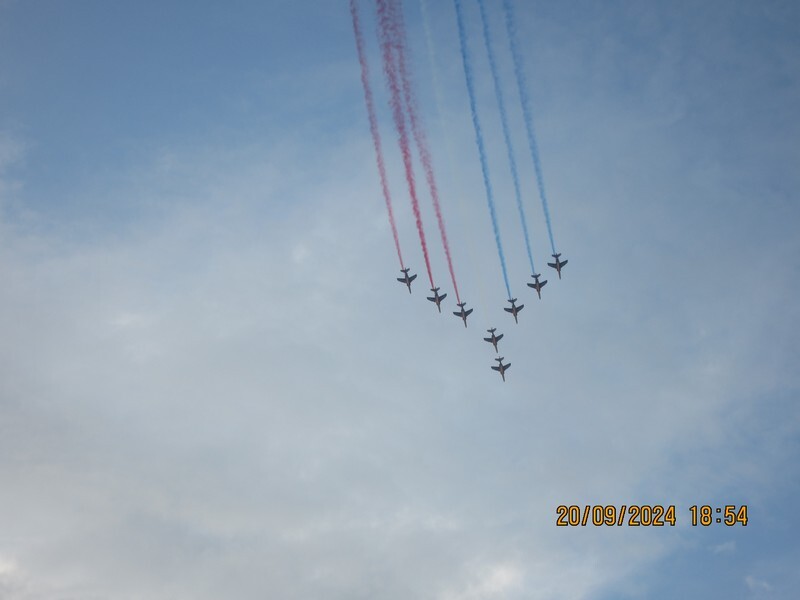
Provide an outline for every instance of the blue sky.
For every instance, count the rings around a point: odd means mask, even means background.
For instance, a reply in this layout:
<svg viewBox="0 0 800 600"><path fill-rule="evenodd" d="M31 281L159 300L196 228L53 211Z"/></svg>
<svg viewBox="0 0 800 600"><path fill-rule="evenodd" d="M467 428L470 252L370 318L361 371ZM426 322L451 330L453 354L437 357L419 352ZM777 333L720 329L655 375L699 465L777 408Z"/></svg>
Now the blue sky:
<svg viewBox="0 0 800 600"><path fill-rule="evenodd" d="M475 308L468 330L447 312L455 308L429 200L421 197L436 280L450 295L441 315L423 298L426 282L381 76L373 4L361 2L372 77L404 255L419 277L410 296L395 280L397 264L375 168L348 8L345 2L134 3L0 1L0 598L73 598L428 598L433 600L671 598L790 599L798 586L798 323L799 10L792 2L515 3L557 246L570 261L560 282L550 274L540 302L524 284L529 275L475 3L463 2L512 289L526 305L518 326L501 310L505 297L471 127L452 2L428 1L443 102L438 115L419 3L404 0L414 78L434 157L462 296ZM675 528L556 528L556 505L674 503L679 523ZM542 268L548 246L514 92L499 3L487 2L510 113L535 255ZM689 505L749 504L748 527L690 527ZM494 355L480 334L491 325L506 333L500 350L514 364L504 385L489 368Z"/></svg>

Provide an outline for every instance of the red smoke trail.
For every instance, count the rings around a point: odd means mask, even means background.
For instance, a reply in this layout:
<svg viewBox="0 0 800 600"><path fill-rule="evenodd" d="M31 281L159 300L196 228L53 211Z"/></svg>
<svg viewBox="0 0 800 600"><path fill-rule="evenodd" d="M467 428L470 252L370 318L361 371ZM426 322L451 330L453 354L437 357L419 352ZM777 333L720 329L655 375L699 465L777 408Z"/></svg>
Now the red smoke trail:
<svg viewBox="0 0 800 600"><path fill-rule="evenodd" d="M393 59L391 30L390 25L390 9L386 0L377 0L380 40L384 69L390 91L390 103L394 120L398 135L412 207L420 240L431 288L435 287L433 279L427 245L416 191L411 154L402 107L400 85L397 79L397 74Z"/></svg>
<svg viewBox="0 0 800 600"><path fill-rule="evenodd" d="M361 69L361 78L369 120L369 124L373 142L382 191L386 206L398 257L401 265L401 270L405 268L400 246L392 205L392 201L388 187L380 135L377 122L372 91L369 82L369 75L368 66L364 49L364 40L357 11L356 0L350 0L350 7L359 61Z"/></svg>
<svg viewBox="0 0 800 600"><path fill-rule="evenodd" d="M406 33L401 7L398 0L389 0L389 21L392 37L397 55L397 64L403 88L403 94L413 135L425 173L433 203L449 271L458 303L461 301L455 275L443 217L439 200L438 189L425 133L422 125L418 116L416 99L412 87L406 59Z"/></svg>

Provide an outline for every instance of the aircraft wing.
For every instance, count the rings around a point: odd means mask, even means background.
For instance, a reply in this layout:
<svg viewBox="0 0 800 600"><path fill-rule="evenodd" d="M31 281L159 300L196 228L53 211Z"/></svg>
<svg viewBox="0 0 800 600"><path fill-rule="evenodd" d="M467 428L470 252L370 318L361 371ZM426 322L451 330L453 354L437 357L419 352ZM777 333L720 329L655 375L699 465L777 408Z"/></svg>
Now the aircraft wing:
<svg viewBox="0 0 800 600"><path fill-rule="evenodd" d="M417 274L413 274L415 275L411 275L409 279L409 282L412 282L417 276Z"/></svg>
<svg viewBox="0 0 800 600"><path fill-rule="evenodd" d="M473 309L470 309L466 311L465 316L469 316L473 311Z"/></svg>
<svg viewBox="0 0 800 600"><path fill-rule="evenodd" d="M499 334L501 335L496 336L496 340L498 340L498 341L504 337L504 334Z"/></svg>
<svg viewBox="0 0 800 600"><path fill-rule="evenodd" d="M564 260L561 264L562 267L568 263L568 260Z"/></svg>
<svg viewBox="0 0 800 600"><path fill-rule="evenodd" d="M511 308L504 308L505 311L511 313L513 312Z"/></svg>
<svg viewBox="0 0 800 600"><path fill-rule="evenodd" d="M548 265L549 266L553 268L557 268L557 265L554 263L547 263Z"/></svg>
<svg viewBox="0 0 800 600"><path fill-rule="evenodd" d="M498 371L500 371L500 368L496 366L491 366L491 369Z"/></svg>

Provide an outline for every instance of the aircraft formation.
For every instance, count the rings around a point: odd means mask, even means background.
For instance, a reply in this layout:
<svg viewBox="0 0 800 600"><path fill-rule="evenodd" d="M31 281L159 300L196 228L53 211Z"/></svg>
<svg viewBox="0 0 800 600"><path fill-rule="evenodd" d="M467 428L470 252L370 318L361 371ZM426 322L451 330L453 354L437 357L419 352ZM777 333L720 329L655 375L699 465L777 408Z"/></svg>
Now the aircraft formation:
<svg viewBox="0 0 800 600"><path fill-rule="evenodd" d="M491 344L499 355L498 342L504 337L503 333L497 333L497 328L493 327L486 330L490 336L482 339ZM518 316L525 304L516 304L518 298L511 298L507 301L512 305L508 307L504 307L503 310L513 316L515 323L518 323ZM467 325L467 318L474 310L466 308L466 302L459 302L459 311L453 311L453 315L461 318L466 329ZM441 314L441 305L447 294L439 294L440 287L430 289L434 296L426 298L435 304ZM504 357L495 358L499 365L492 365L491 369L498 371L502 378L505 383L505 373L510 367L512 363L503 364ZM416 274L409 275L410 268L401 269L405 276L397 278L397 281L407 286L411 294L411 282L416 278ZM539 280L540 274L533 274L535 282L526 284L536 290L538 298L541 299L541 290L548 280ZM567 264L567 260L559 260L560 254L553 254L554 263L548 263L558 274L561 279L561 269Z"/></svg>
<svg viewBox="0 0 800 600"><path fill-rule="evenodd" d="M432 296L425 296L441 314L443 302L448 295L435 281L420 203L421 190L425 188L432 203L440 239L458 310L452 312L466 326L473 311L461 297L439 193L439 186L426 131L417 101L405 23L403 0L371 0L375 7L375 24L390 113L399 148L406 187ZM510 120L503 94L492 37L491 21L485 0L452 0L460 54L486 201L509 306L503 308L518 324L520 312L526 307L512 293L506 261L506 250L497 212L505 208L495 198L484 135L486 121L482 121L476 98L476 76L466 24L467 12L466 3L473 3L473 18L479 18L492 83L514 192L514 202L523 234L524 245L533 280L527 283L541 300L543 288L547 283L536 270L516 154L512 141ZM547 262L561 280L563 268L569 263L556 249L538 147L533 126L533 115L521 54L517 44L516 21L511 0L501 0L508 50L512 62L521 115L550 246L553 262ZM387 172L373 90L370 80L367 48L357 0L349 0L365 102L382 194L386 207L402 275L396 279L412 293L412 283L417 277L404 262ZM436 56L426 0L417 0L426 34L426 45L434 86L438 86ZM487 329L490 336L482 338L499 354L498 344L505 336L494 327ZM499 373L503 381L512 363L503 363L506 357L496 357L491 369ZM415 173L415 156L422 167L423 177ZM442 95L437 87L437 99Z"/></svg>

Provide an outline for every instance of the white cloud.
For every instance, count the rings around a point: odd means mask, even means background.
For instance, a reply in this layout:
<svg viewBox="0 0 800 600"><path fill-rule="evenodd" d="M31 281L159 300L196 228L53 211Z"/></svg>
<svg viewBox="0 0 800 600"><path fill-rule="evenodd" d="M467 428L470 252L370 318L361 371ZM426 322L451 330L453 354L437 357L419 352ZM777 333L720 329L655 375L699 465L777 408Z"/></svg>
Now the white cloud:
<svg viewBox="0 0 800 600"><path fill-rule="evenodd" d="M0 501L0 513L17 515L2 528L19 541L15 548L34 588L104 594L119 586L156 598L165 597L167 571L184 581L181 593L200 599L233 578L239 597L259 596L265 584L289 597L350 597L373 573L396 583L388 593L435 597L437 589L476 598L546 589L552 597L576 597L654 554L617 544L618 559L603 560L600 549L609 543L595 532L576 550L557 555L528 541L545 538L552 549L570 541L552 527L555 505L579 493L593 468L549 435L512 383L505 389L476 369L487 357L472 328L463 332L421 302L420 290L402 295L393 277L363 276L385 272L393 257L387 229L361 230L361 222L344 218L363 197L356 188L326 189L351 204L316 202L316 211L284 211L274 222L227 210L229 195L255 205L247 167L230 173L225 195L214 192L165 212L159 225L138 225L121 240L105 235L68 244L36 238L36 253L28 252L29 238L7 238L1 257L7 286L2 289L3 419L16 425L0 442L2 475L11 492ZM508 520L521 522L515 549L498 549L499 559L475 562L485 544L501 545ZM550 471L540 444L555 444L563 470ZM558 567L591 553L594 565L577 570ZM527 382L525 362L520 360L518 382ZM303 261L293 261L296 247L305 249ZM303 577L304 565L313 565L314 578ZM263 575L248 566L272 564ZM631 484L615 475L617 491ZM547 395L554 382L539 378ZM529 574L520 564L543 565ZM274 198L269 189L260 188L259 197ZM313 186L297 192L316 197ZM508 464L508 451L522 462Z"/></svg>
<svg viewBox="0 0 800 600"><path fill-rule="evenodd" d="M7 558L0 556L0 577L7 578L14 575L18 571L18 567L16 561L10 558Z"/></svg>
<svg viewBox="0 0 800 600"><path fill-rule="evenodd" d="M442 600L480 600L501 597L507 597L520 587L523 577L522 572L516 565L505 563L487 565L477 569L477 573L473 577L474 581L462 592L446 593L442 596Z"/></svg>
<svg viewBox="0 0 800 600"><path fill-rule="evenodd" d="M736 543L733 539L728 541L714 546L711 549L714 554L733 554L736 550Z"/></svg>
<svg viewBox="0 0 800 600"><path fill-rule="evenodd" d="M753 592L768 592L773 590L772 586L768 582L759 579L751 575L747 575L745 578L745 582L749 590Z"/></svg>

